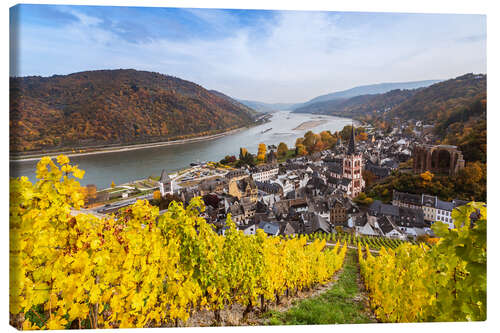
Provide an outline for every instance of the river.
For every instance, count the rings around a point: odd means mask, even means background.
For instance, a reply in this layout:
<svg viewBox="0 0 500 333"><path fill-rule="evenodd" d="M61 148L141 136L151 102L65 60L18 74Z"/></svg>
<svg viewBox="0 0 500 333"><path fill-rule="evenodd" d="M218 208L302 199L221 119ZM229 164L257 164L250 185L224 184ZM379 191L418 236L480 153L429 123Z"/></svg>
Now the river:
<svg viewBox="0 0 500 333"><path fill-rule="evenodd" d="M228 155L234 155L238 157L240 147L247 148L249 152L256 154L259 143L272 144L277 146L280 142L284 142L290 147L294 146L296 138L303 136L309 129L294 129L305 122L314 122L316 126L310 129L316 133L326 130L333 132L340 130L346 125L352 124L350 119L323 115L304 114L287 111L279 111L272 114L270 122L215 139L198 142L179 144L168 146L147 148L128 151L108 152L100 154L71 157L71 163L86 171L84 178L79 182L83 185L94 184L99 188L109 187L112 181L119 184L139 179L160 175L162 169L172 172L188 167L191 162L204 161L218 161ZM10 161L10 177L27 176L31 181L35 181L35 171L37 161Z"/></svg>

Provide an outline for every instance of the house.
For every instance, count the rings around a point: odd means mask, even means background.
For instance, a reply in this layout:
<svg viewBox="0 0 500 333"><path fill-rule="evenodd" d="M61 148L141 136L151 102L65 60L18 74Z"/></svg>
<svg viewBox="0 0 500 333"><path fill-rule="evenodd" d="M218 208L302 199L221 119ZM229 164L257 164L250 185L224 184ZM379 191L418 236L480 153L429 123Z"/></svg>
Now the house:
<svg viewBox="0 0 500 333"><path fill-rule="evenodd" d="M267 164L263 165L260 165L255 167L251 169L251 173L252 177L255 181L265 182L278 175L279 169L279 167L275 164Z"/></svg>
<svg viewBox="0 0 500 333"><path fill-rule="evenodd" d="M278 223L270 222L260 222L257 227L258 229L262 229L266 234L273 236L278 236L280 231L280 226Z"/></svg>
<svg viewBox="0 0 500 333"><path fill-rule="evenodd" d="M403 231L398 228L390 216L383 216L377 220L380 229L385 237L399 239L404 240L406 237Z"/></svg>
<svg viewBox="0 0 500 333"><path fill-rule="evenodd" d="M314 213L307 212L309 213L302 213L299 219L303 222L304 228L304 233L308 234L315 233L332 233L332 228L330 224L322 217L318 214Z"/></svg>
<svg viewBox="0 0 500 333"><path fill-rule="evenodd" d="M424 220L432 222L436 221L437 215L436 209L437 203L437 197L424 194L422 196L422 208L424 215Z"/></svg>
<svg viewBox="0 0 500 333"><path fill-rule="evenodd" d="M297 234L295 229L290 222L285 222L287 223L281 223L282 226L280 230L280 234L286 236Z"/></svg>
<svg viewBox="0 0 500 333"><path fill-rule="evenodd" d="M308 206L307 201L302 199L303 200L293 200L290 205L289 208L290 211L294 213L299 213L299 214L307 211L308 210Z"/></svg>
<svg viewBox="0 0 500 333"><path fill-rule="evenodd" d="M309 209L310 210L323 218L329 223L330 221L330 205L327 199L321 196L317 196L319 197L314 197L310 199L308 203Z"/></svg>
<svg viewBox="0 0 500 333"><path fill-rule="evenodd" d="M341 200L337 199L334 199L332 203L330 205L330 223L334 225L334 226L339 225L344 225L347 221L347 213L346 208L344 204Z"/></svg>
<svg viewBox="0 0 500 333"><path fill-rule="evenodd" d="M381 203L379 200L375 200L369 207L369 211L370 215L375 216L379 218L386 217L390 217L392 223L399 227L402 230L406 230L414 228L423 228L427 225L424 221L424 215L422 209L417 209L405 207L400 207Z"/></svg>
<svg viewBox="0 0 500 333"><path fill-rule="evenodd" d="M439 221L445 223L452 229L454 228L454 224L451 215L452 209L453 211L454 206L452 202L447 202L437 199L436 210L436 221Z"/></svg>
<svg viewBox="0 0 500 333"><path fill-rule="evenodd" d="M393 190L392 203L394 206L412 208L417 209L421 209L422 205L422 199L421 195L408 193L400 192Z"/></svg>
<svg viewBox="0 0 500 333"><path fill-rule="evenodd" d="M382 232L378 225L377 218L373 216L371 216L367 213L363 214L363 215L356 218L354 224L356 235L374 236L378 236L382 235Z"/></svg>
<svg viewBox="0 0 500 333"><path fill-rule="evenodd" d="M256 187L257 185L258 190L262 191L268 194L276 194L280 195L283 194L283 188L277 183L263 182L259 181L255 181Z"/></svg>
<svg viewBox="0 0 500 333"><path fill-rule="evenodd" d="M306 189L306 194L313 197L323 195L327 188L327 186L324 180L316 174L309 180L305 187Z"/></svg>
<svg viewBox="0 0 500 333"><path fill-rule="evenodd" d="M252 201L252 199L248 197L242 197L240 201L241 209L242 207L244 223L247 224L249 220L253 218L255 216L256 212L256 202Z"/></svg>
<svg viewBox="0 0 500 333"><path fill-rule="evenodd" d="M256 232L257 226L254 224L250 224L252 225L246 225L238 226L238 229L244 231L242 232L246 235L254 235Z"/></svg>
<svg viewBox="0 0 500 333"><path fill-rule="evenodd" d="M228 209L227 214L231 214L231 220L237 225L241 225L245 224L245 214L241 205L238 201L235 201L234 203L230 205Z"/></svg>
<svg viewBox="0 0 500 333"><path fill-rule="evenodd" d="M282 188L282 192L284 196L295 189L294 184L293 182L285 177L279 176L278 179L269 181L272 183L277 184Z"/></svg>

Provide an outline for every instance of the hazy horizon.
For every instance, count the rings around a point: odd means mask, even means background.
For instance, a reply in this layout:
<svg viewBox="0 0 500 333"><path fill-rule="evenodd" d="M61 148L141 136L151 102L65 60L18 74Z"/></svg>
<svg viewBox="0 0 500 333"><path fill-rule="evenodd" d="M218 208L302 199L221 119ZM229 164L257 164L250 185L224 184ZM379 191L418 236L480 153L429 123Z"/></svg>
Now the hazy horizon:
<svg viewBox="0 0 500 333"><path fill-rule="evenodd" d="M197 83L207 89L217 90L235 98L270 103L301 103L318 96L359 86L386 83L450 79L470 72L486 74L486 15L461 14L422 14L265 10L249 10L53 5L18 5L10 8L11 51L11 76L39 75L43 76L62 75L89 70L129 68L162 73Z"/></svg>

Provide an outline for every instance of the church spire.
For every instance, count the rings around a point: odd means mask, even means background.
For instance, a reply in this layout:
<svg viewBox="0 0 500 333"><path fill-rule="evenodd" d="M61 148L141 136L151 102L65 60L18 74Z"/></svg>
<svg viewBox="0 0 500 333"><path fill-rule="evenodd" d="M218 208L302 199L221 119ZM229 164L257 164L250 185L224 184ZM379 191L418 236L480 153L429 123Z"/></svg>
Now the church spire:
<svg viewBox="0 0 500 333"><path fill-rule="evenodd" d="M350 140L349 138L348 153L350 155L354 155L355 151L355 131L353 123L352 125L352 130Z"/></svg>

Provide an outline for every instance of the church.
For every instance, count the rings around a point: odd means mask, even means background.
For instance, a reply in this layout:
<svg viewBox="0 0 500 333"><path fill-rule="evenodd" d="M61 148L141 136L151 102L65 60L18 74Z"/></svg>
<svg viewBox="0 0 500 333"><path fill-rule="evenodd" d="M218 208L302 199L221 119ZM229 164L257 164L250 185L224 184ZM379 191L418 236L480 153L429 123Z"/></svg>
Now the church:
<svg viewBox="0 0 500 333"><path fill-rule="evenodd" d="M365 186L365 183L362 176L362 172L364 165L362 154L357 152L355 144L355 135L354 126L353 126L347 149L344 148L340 140L335 150L336 150L337 155L327 159L324 161L330 174L329 182L346 193L348 197L353 198L357 197L363 190Z"/></svg>

